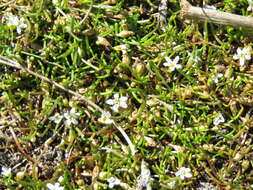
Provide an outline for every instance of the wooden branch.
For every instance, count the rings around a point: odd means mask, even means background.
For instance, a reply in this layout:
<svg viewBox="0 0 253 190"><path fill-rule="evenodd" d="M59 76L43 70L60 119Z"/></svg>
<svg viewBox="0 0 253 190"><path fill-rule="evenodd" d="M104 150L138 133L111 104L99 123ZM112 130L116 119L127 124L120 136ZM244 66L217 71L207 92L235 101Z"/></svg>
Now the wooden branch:
<svg viewBox="0 0 253 190"><path fill-rule="evenodd" d="M186 19L191 19L202 22L205 21L212 23L237 27L242 27L248 29L253 29L253 17L242 16L234 14L224 12L213 9L209 9L196 7L191 5L187 0L181 0L180 7L181 5L181 16Z"/></svg>

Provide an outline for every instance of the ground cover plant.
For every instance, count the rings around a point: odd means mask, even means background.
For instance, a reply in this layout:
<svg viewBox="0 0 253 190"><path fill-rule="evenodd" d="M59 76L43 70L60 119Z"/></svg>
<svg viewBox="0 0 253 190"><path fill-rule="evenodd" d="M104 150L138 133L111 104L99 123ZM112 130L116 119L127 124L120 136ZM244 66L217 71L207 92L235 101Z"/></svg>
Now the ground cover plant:
<svg viewBox="0 0 253 190"><path fill-rule="evenodd" d="M183 20L180 16L180 0L131 0L79 0L73 1L61 0L30 0L26 1L4 0L0 2L0 110L0 189L231 189L251 189L253 184L252 117L253 94L252 37L252 32L244 29ZM252 1L241 0L203 1L191 0L192 5L248 16L252 16Z"/></svg>

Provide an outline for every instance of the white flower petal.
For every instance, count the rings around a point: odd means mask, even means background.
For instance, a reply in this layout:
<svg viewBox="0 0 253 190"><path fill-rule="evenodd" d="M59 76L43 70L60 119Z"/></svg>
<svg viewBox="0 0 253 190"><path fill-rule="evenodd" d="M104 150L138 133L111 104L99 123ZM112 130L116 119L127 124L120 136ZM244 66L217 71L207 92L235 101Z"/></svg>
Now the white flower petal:
<svg viewBox="0 0 253 190"><path fill-rule="evenodd" d="M113 188L115 186L121 185L121 181L119 179L112 177L111 177L106 181L109 183L108 187L111 188Z"/></svg>
<svg viewBox="0 0 253 190"><path fill-rule="evenodd" d="M114 110L112 111L118 112L119 106L119 104L114 104L116 105L113 105L112 109Z"/></svg>
<svg viewBox="0 0 253 190"><path fill-rule="evenodd" d="M233 56L234 61L235 60L238 60L239 59L240 66L243 66L245 64L246 60L250 60L251 58L251 48L247 47L242 48L244 49L238 48L237 50L237 54Z"/></svg>
<svg viewBox="0 0 253 190"><path fill-rule="evenodd" d="M114 110L112 111L118 112L120 107L125 108L127 108L127 106L126 102L128 98L129 97L124 96L120 97L119 94L114 94L114 99L110 99L105 102L113 107L110 108Z"/></svg>
<svg viewBox="0 0 253 190"><path fill-rule="evenodd" d="M111 119L110 120L111 114L109 112L106 112L102 113L101 117L97 120L100 122L106 124L111 124L115 121Z"/></svg>
<svg viewBox="0 0 253 190"><path fill-rule="evenodd" d="M251 58L251 55L245 55L245 59L248 60L252 59Z"/></svg>
<svg viewBox="0 0 253 190"><path fill-rule="evenodd" d="M176 68L179 69L183 68L182 67L180 64L176 64Z"/></svg>
<svg viewBox="0 0 253 190"><path fill-rule="evenodd" d="M239 63L240 61L240 66L243 66L245 63L245 58L240 58Z"/></svg>
<svg viewBox="0 0 253 190"><path fill-rule="evenodd" d="M114 105L115 103L116 102L112 99L108 99L110 100L106 100L106 103L110 105Z"/></svg>
<svg viewBox="0 0 253 190"><path fill-rule="evenodd" d="M75 114L76 113L75 108L72 108L69 113L71 114Z"/></svg>
<svg viewBox="0 0 253 190"><path fill-rule="evenodd" d="M106 124L112 124L114 121L111 119L107 119L103 122Z"/></svg>
<svg viewBox="0 0 253 190"><path fill-rule="evenodd" d="M114 94L114 99L119 99L119 94Z"/></svg>
<svg viewBox="0 0 253 190"><path fill-rule="evenodd" d="M179 56L176 56L174 60L172 61L176 64L177 64L179 60Z"/></svg>
<svg viewBox="0 0 253 190"><path fill-rule="evenodd" d="M168 62L164 62L163 65L164 67L168 67L169 66Z"/></svg>
<svg viewBox="0 0 253 190"><path fill-rule="evenodd" d="M54 185L52 184L48 184L46 185L50 190L53 189L54 189Z"/></svg>
<svg viewBox="0 0 253 190"><path fill-rule="evenodd" d="M121 97L118 99L122 102L126 102L128 99L128 97L124 96L122 97Z"/></svg>
<svg viewBox="0 0 253 190"><path fill-rule="evenodd" d="M215 126L219 125L221 123L225 122L225 120L222 114L219 114L215 119L214 117L213 123Z"/></svg>
<svg viewBox="0 0 253 190"><path fill-rule="evenodd" d="M237 54L241 54L242 53L242 49L240 48L237 49Z"/></svg>
<svg viewBox="0 0 253 190"><path fill-rule="evenodd" d="M70 117L69 113L64 113L63 116L66 117L64 118L68 120Z"/></svg>
<svg viewBox="0 0 253 190"><path fill-rule="evenodd" d="M71 121L70 119L69 119L65 121L65 125L68 126L70 126L72 122Z"/></svg>
<svg viewBox="0 0 253 190"><path fill-rule="evenodd" d="M234 55L233 58L234 60L238 60L239 59L238 55Z"/></svg>
<svg viewBox="0 0 253 190"><path fill-rule="evenodd" d="M170 58L166 57L165 58L165 59L167 61L162 64L166 67L168 67L172 64L172 60Z"/></svg>
<svg viewBox="0 0 253 190"><path fill-rule="evenodd" d="M192 169L188 168L183 167L179 169L175 174L176 176L181 178L183 180L186 178L191 178L192 177L191 170Z"/></svg>
<svg viewBox="0 0 253 190"><path fill-rule="evenodd" d="M103 114L102 112L102 117L111 117L111 116L110 112L104 112Z"/></svg>
<svg viewBox="0 0 253 190"><path fill-rule="evenodd" d="M19 27L17 27L16 30L18 34L21 34L21 28Z"/></svg>
<svg viewBox="0 0 253 190"><path fill-rule="evenodd" d="M5 176L7 176L11 174L11 168L7 168L3 166L2 165L2 170L1 174Z"/></svg>
<svg viewBox="0 0 253 190"><path fill-rule="evenodd" d="M127 108L129 106L125 103L127 102L120 102L119 106L123 108Z"/></svg>
<svg viewBox="0 0 253 190"><path fill-rule="evenodd" d="M49 120L53 121L57 124L59 124L63 118L63 116L58 113L57 113L53 116L49 117Z"/></svg>
<svg viewBox="0 0 253 190"><path fill-rule="evenodd" d="M64 187L60 186L61 185L57 182L54 184L47 184L47 188L50 190L64 190Z"/></svg>
<svg viewBox="0 0 253 190"><path fill-rule="evenodd" d="M23 23L24 22L24 18L22 16L19 21Z"/></svg>
<svg viewBox="0 0 253 190"><path fill-rule="evenodd" d="M173 63L172 62L172 61L169 57L165 57L166 62L169 64Z"/></svg>

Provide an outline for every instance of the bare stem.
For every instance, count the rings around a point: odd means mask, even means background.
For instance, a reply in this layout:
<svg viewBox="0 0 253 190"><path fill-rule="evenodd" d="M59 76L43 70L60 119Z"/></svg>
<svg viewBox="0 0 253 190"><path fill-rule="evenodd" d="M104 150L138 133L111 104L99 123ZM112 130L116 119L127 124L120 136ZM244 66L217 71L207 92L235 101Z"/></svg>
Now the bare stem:
<svg viewBox="0 0 253 190"><path fill-rule="evenodd" d="M25 158L33 163L37 163L36 162L31 156L27 154L22 146L19 141L15 133L13 128L11 127L10 126L10 131L16 144L18 149Z"/></svg>

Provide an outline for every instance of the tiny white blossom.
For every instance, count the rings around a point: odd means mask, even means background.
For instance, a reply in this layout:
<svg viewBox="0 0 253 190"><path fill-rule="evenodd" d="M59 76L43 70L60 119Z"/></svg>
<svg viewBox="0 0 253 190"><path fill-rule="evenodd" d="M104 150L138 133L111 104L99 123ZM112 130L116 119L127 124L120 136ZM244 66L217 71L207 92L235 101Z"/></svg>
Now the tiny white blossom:
<svg viewBox="0 0 253 190"><path fill-rule="evenodd" d="M191 169L189 168L181 167L183 168L179 168L179 169L175 174L176 176L181 178L183 180L186 178L191 178L192 176Z"/></svg>
<svg viewBox="0 0 253 190"><path fill-rule="evenodd" d="M7 175L11 174L11 168L7 168L3 166L2 165L2 169L0 170L2 170L1 174L5 176L9 176Z"/></svg>
<svg viewBox="0 0 253 190"><path fill-rule="evenodd" d="M253 9L253 0L248 0L249 7L248 5L247 11L252 11Z"/></svg>
<svg viewBox="0 0 253 190"><path fill-rule="evenodd" d="M248 47L244 47L243 49L239 48L237 50L237 54L233 56L234 61L235 60L238 60L239 58L240 66L243 66L244 65L246 60L250 60L251 58L250 48Z"/></svg>
<svg viewBox="0 0 253 190"><path fill-rule="evenodd" d="M16 30L18 34L20 34L22 29L23 29L27 28L27 24L24 23L24 21L25 21L23 17L20 18L20 19L16 16L15 16L11 13L8 14L8 19L7 26L13 27L12 26L16 27Z"/></svg>
<svg viewBox="0 0 253 190"><path fill-rule="evenodd" d="M163 63L164 66L169 68L169 69L171 72L175 70L176 69L181 69L182 67L179 63L178 65L179 57L180 56L176 56L174 60L169 59L171 58L165 57L166 61L166 62Z"/></svg>
<svg viewBox="0 0 253 190"><path fill-rule="evenodd" d="M103 112L101 116L98 120L100 122L106 124L111 124L115 121L112 119L111 118L111 114L108 112Z"/></svg>
<svg viewBox="0 0 253 190"><path fill-rule="evenodd" d="M109 99L105 102L108 104L112 106L113 107L111 107L113 111L118 112L120 107L125 108L127 108L127 99L129 99L125 96L119 97L119 94L114 94L114 99Z"/></svg>
<svg viewBox="0 0 253 190"><path fill-rule="evenodd" d="M219 82L219 78L223 77L223 74L222 73L218 73L214 79L214 82L217 83Z"/></svg>
<svg viewBox="0 0 253 190"><path fill-rule="evenodd" d="M59 124L63 118L63 116L58 113L57 113L53 116L49 117L49 120L53 121L57 124Z"/></svg>
<svg viewBox="0 0 253 190"><path fill-rule="evenodd" d="M121 181L118 179L114 177L110 177L107 181L109 183L108 187L111 188L113 188L115 186L121 185Z"/></svg>
<svg viewBox="0 0 253 190"><path fill-rule="evenodd" d="M81 113L77 112L76 111L73 107L69 112L65 113L64 114L65 119L66 119L65 123L68 127L69 126L72 124L77 125L78 123L77 119L75 118L77 118L81 115L79 114Z"/></svg>
<svg viewBox="0 0 253 190"><path fill-rule="evenodd" d="M47 188L50 190L64 190L64 187L60 186L61 185L57 182L53 184L48 183L50 184L47 184Z"/></svg>
<svg viewBox="0 0 253 190"><path fill-rule="evenodd" d="M213 123L215 126L219 125L221 123L225 122L225 120L222 114L219 114L215 119L214 117Z"/></svg>

